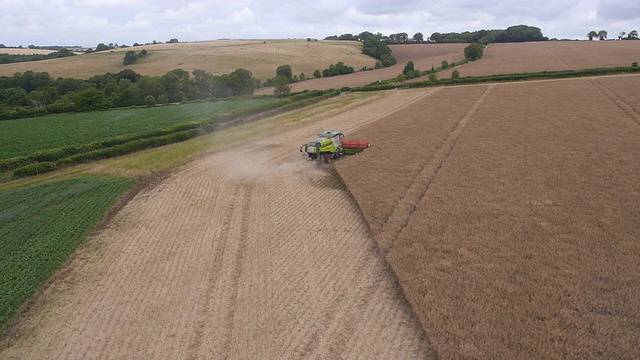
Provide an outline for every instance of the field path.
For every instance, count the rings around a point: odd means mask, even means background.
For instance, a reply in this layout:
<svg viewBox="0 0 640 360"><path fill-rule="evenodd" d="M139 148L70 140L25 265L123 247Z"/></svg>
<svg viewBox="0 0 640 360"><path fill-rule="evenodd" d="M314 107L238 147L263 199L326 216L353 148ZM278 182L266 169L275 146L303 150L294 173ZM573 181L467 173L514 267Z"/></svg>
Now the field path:
<svg viewBox="0 0 640 360"><path fill-rule="evenodd" d="M384 261L355 202L330 168L320 168L301 157L296 146L323 129L339 129L348 132L409 105L435 91L392 91L381 100L365 102L347 112L294 126L289 130L197 159L153 188L143 191L121 210L108 227L82 249L66 271L41 297L41 304L16 326L17 337L12 345L0 351L0 358L98 359L309 358L424 358L433 356L424 333Z"/></svg>

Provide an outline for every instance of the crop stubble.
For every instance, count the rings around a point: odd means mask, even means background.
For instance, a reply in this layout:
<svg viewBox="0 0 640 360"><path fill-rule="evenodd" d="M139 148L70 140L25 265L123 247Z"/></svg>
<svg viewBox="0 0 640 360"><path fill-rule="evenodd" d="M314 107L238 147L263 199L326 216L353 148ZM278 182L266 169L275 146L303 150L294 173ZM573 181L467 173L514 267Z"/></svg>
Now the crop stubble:
<svg viewBox="0 0 640 360"><path fill-rule="evenodd" d="M640 174L637 163L640 158L637 89L640 82L638 75L576 80L494 85L487 94L487 85L445 89L356 133L372 135L378 142L366 155L337 164L338 170L360 206L438 355L447 358L513 358L518 357L551 358L633 358L638 356L640 267L638 263L640 230ZM440 112L442 98L457 99L471 97L457 109ZM401 139L382 136L397 130L423 127L423 132L406 131ZM472 114L460 134L455 134L469 110ZM401 163L411 169L406 177L398 176ZM459 116L460 122L446 117L437 122L438 114ZM417 169L430 169L423 178Z"/></svg>
<svg viewBox="0 0 640 360"><path fill-rule="evenodd" d="M293 127L288 131L198 159L152 189L140 193L114 219L109 226L83 249L67 270L68 275L57 280L43 296L43 305L17 325L18 340L0 354L7 358L35 358L45 354L52 358L279 358L353 358L358 357L423 358L431 354L423 332L383 261L353 200L336 179L299 156L296 146L321 129L338 128L350 132L424 96L421 91L403 92L394 91L382 102L369 102L346 113Z"/></svg>
<svg viewBox="0 0 640 360"><path fill-rule="evenodd" d="M573 42L563 41L550 41L548 42L505 43L492 44L485 49L483 59L463 65L457 68L461 76L487 76L497 74L552 71L577 70L592 68L606 67L630 66L634 62L639 62L638 55L640 51L640 41L577 41ZM451 76L453 68L439 73L439 78L447 78Z"/></svg>

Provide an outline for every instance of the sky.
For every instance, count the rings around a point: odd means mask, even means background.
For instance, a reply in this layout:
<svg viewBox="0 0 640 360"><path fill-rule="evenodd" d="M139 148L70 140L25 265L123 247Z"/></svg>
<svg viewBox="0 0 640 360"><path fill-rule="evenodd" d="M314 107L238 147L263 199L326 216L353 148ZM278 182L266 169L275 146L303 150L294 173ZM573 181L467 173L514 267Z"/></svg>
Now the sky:
<svg viewBox="0 0 640 360"><path fill-rule="evenodd" d="M528 1L500 0L312 0L49 0L0 0L0 43L9 46L50 45L95 47L98 43L128 45L135 43L166 42L174 38L184 42L224 39L278 39L309 38L322 39L328 36L348 33L357 34L366 31L387 35L404 32L411 36L420 31L425 39L433 33L473 31L484 29L504 29L513 25L537 26L549 38L586 40L587 32L607 30L609 39L616 39L619 33L640 30L640 1L634 0L532 0Z"/></svg>

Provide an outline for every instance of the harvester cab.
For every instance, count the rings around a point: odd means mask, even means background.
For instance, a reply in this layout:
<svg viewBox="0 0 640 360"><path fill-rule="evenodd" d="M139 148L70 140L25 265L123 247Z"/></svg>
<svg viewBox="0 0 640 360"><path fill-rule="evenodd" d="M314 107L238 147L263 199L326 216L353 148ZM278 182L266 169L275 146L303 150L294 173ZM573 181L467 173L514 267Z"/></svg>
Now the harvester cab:
<svg viewBox="0 0 640 360"><path fill-rule="evenodd" d="M316 139L305 144L300 145L300 151L304 155L308 155L309 160L319 160L325 163L329 163L333 160L346 155L352 155L363 151L371 145L369 141L364 142L354 141L344 141L344 134L336 130L329 130L318 133Z"/></svg>

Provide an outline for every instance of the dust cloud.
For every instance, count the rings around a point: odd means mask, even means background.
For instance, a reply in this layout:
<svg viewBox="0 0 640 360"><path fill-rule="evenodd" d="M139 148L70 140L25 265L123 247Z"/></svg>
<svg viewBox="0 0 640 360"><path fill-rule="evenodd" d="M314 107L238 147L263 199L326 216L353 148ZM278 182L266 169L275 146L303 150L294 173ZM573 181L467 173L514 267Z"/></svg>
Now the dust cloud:
<svg viewBox="0 0 640 360"><path fill-rule="evenodd" d="M262 151L258 148L253 148L246 151L237 153L229 162L225 170L226 175L230 178L240 181L247 182L254 182L260 179L268 177L284 177L305 180L310 180L325 176L327 176L323 166L317 162L309 161L298 153L297 149L293 149L290 155L275 158L268 156L269 152Z"/></svg>

